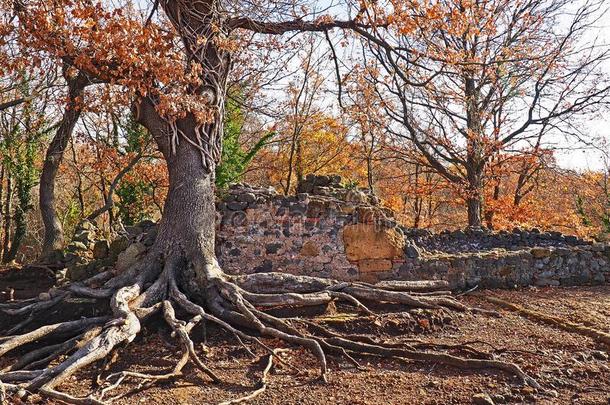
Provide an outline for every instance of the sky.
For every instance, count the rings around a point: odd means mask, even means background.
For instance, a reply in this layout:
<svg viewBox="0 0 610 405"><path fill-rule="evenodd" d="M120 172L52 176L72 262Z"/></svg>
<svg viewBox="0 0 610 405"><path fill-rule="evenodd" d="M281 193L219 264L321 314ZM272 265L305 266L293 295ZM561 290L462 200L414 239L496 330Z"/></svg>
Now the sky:
<svg viewBox="0 0 610 405"><path fill-rule="evenodd" d="M587 170L602 170L606 168L602 150L596 150L593 148L585 148L580 145L570 145L564 142L562 145L566 149L557 153L557 161L560 166L568 169L572 169L580 171ZM600 116L583 123L584 131L592 137L600 137L606 140L608 144L604 151L610 155L610 123L610 110L604 113L600 112ZM606 44L610 44L610 13L601 23L596 32L590 32L591 40L597 36L598 40ZM610 61L606 61L605 71L610 75Z"/></svg>

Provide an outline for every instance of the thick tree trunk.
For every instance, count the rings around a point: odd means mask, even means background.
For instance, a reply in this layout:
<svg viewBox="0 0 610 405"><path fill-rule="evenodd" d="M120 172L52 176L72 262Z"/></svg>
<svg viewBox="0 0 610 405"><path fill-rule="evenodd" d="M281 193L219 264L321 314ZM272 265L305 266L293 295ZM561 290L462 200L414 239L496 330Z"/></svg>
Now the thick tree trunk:
<svg viewBox="0 0 610 405"><path fill-rule="evenodd" d="M468 186L466 202L467 203L468 219L468 226L475 228L482 228L482 220L483 196L482 193L482 172L474 168L468 171Z"/></svg>
<svg viewBox="0 0 610 405"><path fill-rule="evenodd" d="M63 228L56 211L55 204L55 180L65 151L81 112L77 105L78 99L82 97L87 83L86 77L80 73L75 77L70 77L64 72L68 85L68 94L69 100L63 115L61 123L47 150L40 179L39 194L39 203L45 230L41 257L46 258L55 251L63 248L64 241Z"/></svg>
<svg viewBox="0 0 610 405"><path fill-rule="evenodd" d="M213 169L209 171L203 166L200 153L187 142L181 142L173 154L166 156L169 175L169 189L165 203L157 240L157 248L161 249L164 255L174 255L183 257L190 261L215 261L214 249L215 227L214 184L212 177Z"/></svg>
<svg viewBox="0 0 610 405"><path fill-rule="evenodd" d="M482 224L481 215L482 200L480 196L474 196L467 199L468 221L468 226L473 227L480 228Z"/></svg>
<svg viewBox="0 0 610 405"><path fill-rule="evenodd" d="M169 178L169 188L164 206L157 239L153 248L165 259L177 259L199 264L216 263L214 246L216 213L215 208L214 179L215 167L220 155L220 146L222 130L222 118L205 125L198 125L192 115L176 120L174 127L159 116L151 99L144 98L136 108L137 121L148 129L167 163ZM193 146L199 144L198 137L205 137L211 143L201 145L205 151ZM171 136L189 137L190 142L183 139L174 143ZM223 104L224 93L219 93L219 103ZM204 159L207 155L212 159ZM219 107L219 113L224 112Z"/></svg>

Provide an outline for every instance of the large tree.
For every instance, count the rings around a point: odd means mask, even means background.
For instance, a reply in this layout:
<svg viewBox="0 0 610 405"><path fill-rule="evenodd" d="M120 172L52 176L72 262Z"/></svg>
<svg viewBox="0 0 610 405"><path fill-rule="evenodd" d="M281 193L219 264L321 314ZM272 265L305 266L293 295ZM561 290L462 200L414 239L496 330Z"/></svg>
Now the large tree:
<svg viewBox="0 0 610 405"><path fill-rule="evenodd" d="M537 147L552 148L557 136L581 135L576 127L578 120L587 114L596 114L608 101L610 84L601 67L610 55L606 44L595 39L595 26L604 16L604 3L598 0L588 0L578 4L568 0L482 0L478 1L446 0L430 2L390 0L392 7L380 7L374 10L376 17L389 22L366 32L367 62L375 67L369 78L393 123L387 127L397 140L411 144L418 150L422 162L452 183L465 199L468 210L468 225L478 227L482 225L483 193L488 167L499 153L524 154Z"/></svg>
<svg viewBox="0 0 610 405"><path fill-rule="evenodd" d="M168 38L156 24L138 25L134 19L102 10L101 5L71 1L51 8L44 3L20 7L21 23L37 35L50 52L103 80L133 89L135 117L150 131L167 163L170 185L156 241L144 259L120 275L107 271L83 282L51 291L47 301L4 304L4 308L14 315L32 314L35 318L70 295L95 298L109 303L110 315L46 325L20 335L14 333L28 325L27 319L4 333L13 336L0 342L0 356L28 343L60 334L79 346L69 356L46 368L23 371L24 367L44 356L55 358L53 349L36 348L0 377L9 390L26 389L74 403L100 403L100 397L75 398L57 390L57 386L78 370L105 357L119 344L132 341L140 332L143 321L159 310L183 344L183 356L173 371L157 377L126 372L112 375L116 387L126 377L160 380L178 375L189 359L213 380L220 379L196 354L188 332L200 321L212 321L243 339L262 344L252 332L305 347L319 360L322 379L327 375L326 354L333 353L349 357L348 353L364 353L436 362L464 368L494 367L516 375L532 386L539 385L514 364L493 360L467 359L436 351L422 351L416 348L398 348L371 341L365 343L326 331L322 328L308 330L262 311L262 307L283 305L304 306L324 304L336 299L345 300L370 314L359 300L395 302L414 307L465 310L470 309L447 295L413 295L407 291L430 283L390 282L377 286L277 273L263 273L240 276L225 275L217 262L214 251L215 223L213 173L221 153L221 141L227 82L231 69L231 52L236 43L247 47L245 39L253 34L279 35L291 31L325 31L333 28L360 29L367 24L360 11L354 20L339 21L326 17L309 21L306 16L291 15L291 10L302 10L282 2L256 2L232 3L213 0L185 1L160 0L158 4L171 24L175 37ZM165 43L154 58L148 56L153 39ZM188 323L178 320L174 309L176 305L192 317ZM79 16L78 26L62 27L69 13ZM179 70L172 58L180 54ZM166 57L173 62L167 65L161 60ZM75 34L80 36L78 41L71 40ZM138 56L132 46L144 54Z"/></svg>

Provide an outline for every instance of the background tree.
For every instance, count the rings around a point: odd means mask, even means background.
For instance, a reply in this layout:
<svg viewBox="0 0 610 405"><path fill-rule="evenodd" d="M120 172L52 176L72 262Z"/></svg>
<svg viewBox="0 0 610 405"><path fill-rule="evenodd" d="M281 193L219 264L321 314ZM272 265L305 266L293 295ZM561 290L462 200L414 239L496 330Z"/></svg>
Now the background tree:
<svg viewBox="0 0 610 405"><path fill-rule="evenodd" d="M602 44L586 42L585 31L593 29L603 14L603 1L587 1L577 7L567 0L542 1L488 0L466 4L454 0L424 4L414 1L391 1L391 10L377 9L376 18L386 18L390 24L365 33L370 52L380 74L368 75L394 124L387 127L394 136L414 145L425 159L426 164L458 188L468 206L468 222L470 226L482 226L483 191L486 181L487 167L499 152L519 153L532 147L538 138L562 131L567 134L579 134L573 130L579 116L594 113L606 102L610 88L599 67L608 59L608 49ZM543 141L542 148L552 147Z"/></svg>
<svg viewBox="0 0 610 405"><path fill-rule="evenodd" d="M227 99L223 138L223 146L220 164L217 165L215 173L216 177L215 182L216 186L221 189L228 187L228 185L239 181L245 173L247 167L255 156L275 134L272 130L261 136L253 145L244 145L243 134L245 123L245 115L242 110L242 106L241 99L235 100L235 97Z"/></svg>
<svg viewBox="0 0 610 405"><path fill-rule="evenodd" d="M517 154L497 154L488 165L486 178L490 179L485 190L486 194L484 212L484 220L488 229L495 229L494 218L497 213L503 214L508 219L512 215L506 213L517 211L525 198L536 189L538 179L545 167L550 167L554 162L552 150L542 150L538 144L531 150L522 150Z"/></svg>
<svg viewBox="0 0 610 405"><path fill-rule="evenodd" d="M366 177L367 187L371 192L375 192L375 183L378 175L376 166L379 165L379 157L386 148L386 127L388 123L381 104L376 96L374 87L366 78L371 72L367 72L367 68L355 67L345 80L347 103L344 99L345 111L352 127L351 129L361 150L358 155L366 168Z"/></svg>
<svg viewBox="0 0 610 405"><path fill-rule="evenodd" d="M39 69L34 68L20 71L9 76L16 84L11 93L11 99L20 99L24 101L0 111L0 127L2 131L2 143L0 149L2 153L2 168L3 176L6 181L6 192L4 200L4 225L3 230L4 234L3 253L2 262L10 262L15 259L28 232L28 223L27 214L33 207L32 190L38 182L39 176L39 156L46 134L53 130L53 124L48 121L47 113L50 95L43 90L49 86L50 77L46 75ZM35 97L34 93L44 94Z"/></svg>
<svg viewBox="0 0 610 405"><path fill-rule="evenodd" d="M288 92L289 96L286 102L286 120L281 130L289 138L286 142L288 146L286 178L282 182L285 195L290 193L295 185L303 180L307 170L312 173L317 170L310 168L305 170L304 154L306 133L311 125L320 122L319 117L321 113L320 106L316 104L324 88L325 81L321 71L323 64L323 59L318 54L319 43L314 35L307 35L307 44L303 48L300 57L301 68L299 74L288 84ZM326 156L324 153L317 156Z"/></svg>
<svg viewBox="0 0 610 405"><path fill-rule="evenodd" d="M42 249L42 257L44 258L63 248L64 240L63 227L56 210L55 182L60 165L76 124L80 116L82 107L79 103L83 96L85 88L90 83L90 79L83 73L64 63L63 70L63 75L67 85L67 103L58 128L47 149L40 179L39 194L39 203L45 231Z"/></svg>

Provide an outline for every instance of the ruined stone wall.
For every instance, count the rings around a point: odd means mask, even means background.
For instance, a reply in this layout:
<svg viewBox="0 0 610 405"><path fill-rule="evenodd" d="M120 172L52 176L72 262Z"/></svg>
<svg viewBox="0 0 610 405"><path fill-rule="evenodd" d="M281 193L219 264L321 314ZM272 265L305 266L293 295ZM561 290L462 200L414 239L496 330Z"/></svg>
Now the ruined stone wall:
<svg viewBox="0 0 610 405"><path fill-rule="evenodd" d="M610 281L610 250L607 244L593 244L570 247L536 247L510 251L498 249L482 252L471 252L452 254L443 254L425 255L418 259L407 259L400 267L396 267L392 273L379 275L383 278L414 280L425 278L448 280L452 288L463 289L479 286L483 288L511 288L530 285L545 286L596 284Z"/></svg>
<svg viewBox="0 0 610 405"><path fill-rule="evenodd" d="M217 255L224 270L232 274L275 271L334 278L346 281L376 282L389 279L400 280L441 279L449 281L452 288L463 289L479 286L483 288L509 288L528 285L549 286L610 282L610 245L583 240L573 236L530 230L515 229L511 232L490 233L479 229L433 234L424 230L405 228L396 222L391 211L379 205L379 200L365 190L342 188L339 176L309 176L299 187L297 196L281 196L272 188L264 189L238 183L221 195L217 202ZM157 226L149 220L125 229L125 233L110 243L90 238L96 231L88 224L79 230L65 256L68 277L72 279L86 278L105 266L114 265L120 272L141 257L154 242Z"/></svg>
<svg viewBox="0 0 610 405"><path fill-rule="evenodd" d="M378 201L361 190L340 189L336 180L328 185L328 179L310 176L305 186L299 186L299 195L289 197L280 196L272 190L262 190L243 185L234 186L219 205L218 256L224 269L232 273L277 271L370 282L391 279L399 280L442 279L449 281L452 288L463 289L477 285L483 288L510 288L529 285L550 286L610 282L610 246L555 232L518 229L494 233L481 230L448 231L435 234L425 230L404 228L395 222L392 212L379 206Z"/></svg>
<svg viewBox="0 0 610 405"><path fill-rule="evenodd" d="M592 243L572 235L564 235L559 232L543 232L535 228L530 230L515 228L510 232L504 230L497 232L489 232L482 229L471 229L448 231L443 231L436 234L424 229L413 229L403 228L406 237L422 248L431 253L458 253L484 251L499 248L511 251L524 249L526 247L542 247L546 246L567 247L578 246Z"/></svg>
<svg viewBox="0 0 610 405"><path fill-rule="evenodd" d="M218 205L219 224L217 232L217 255L224 270L231 273L280 271L291 273L336 278L342 280L366 280L369 273L391 271L395 263L401 263L404 255L405 239L390 211L378 206L378 198L361 190L340 188L338 176L307 177L309 181L299 186L299 193L295 196L282 197L272 189L259 189L244 185L233 186L222 198Z"/></svg>

